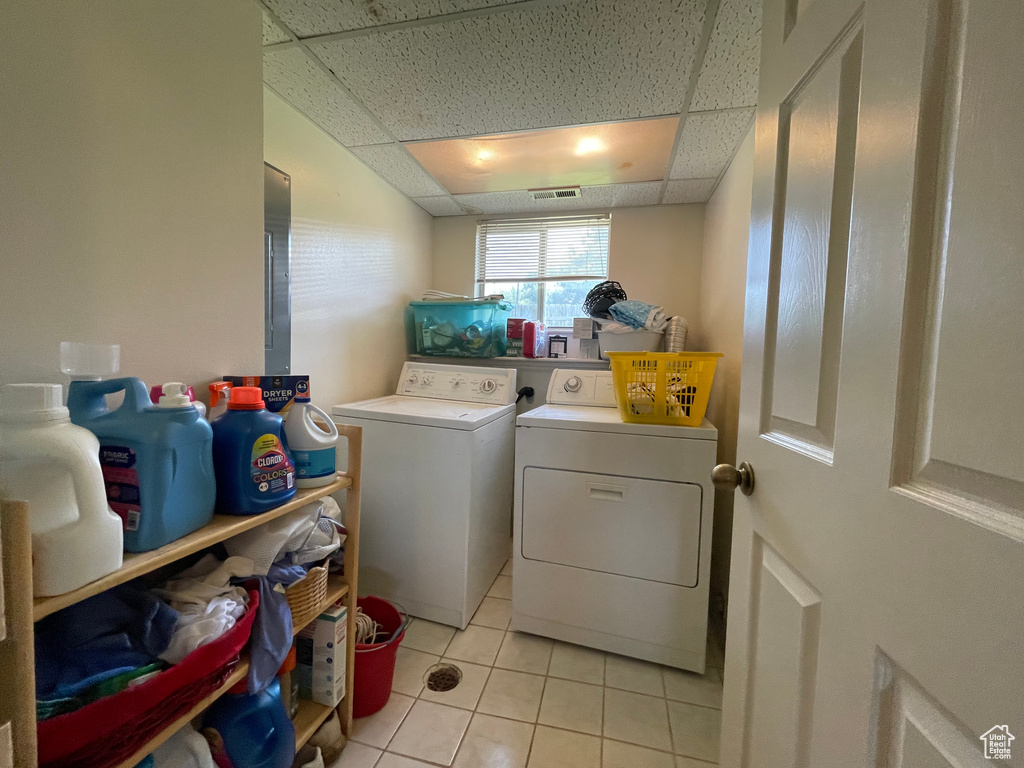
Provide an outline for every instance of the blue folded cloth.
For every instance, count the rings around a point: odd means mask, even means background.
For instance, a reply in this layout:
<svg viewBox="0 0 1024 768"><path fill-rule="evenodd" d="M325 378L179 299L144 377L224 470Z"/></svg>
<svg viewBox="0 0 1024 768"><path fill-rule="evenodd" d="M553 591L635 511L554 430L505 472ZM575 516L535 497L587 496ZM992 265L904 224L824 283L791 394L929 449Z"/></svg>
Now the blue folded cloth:
<svg viewBox="0 0 1024 768"><path fill-rule="evenodd" d="M178 612L149 592L142 582L135 581L120 585L42 619L36 625L35 640L36 693L38 699L45 701L73 697L108 678L151 664L167 647L179 616Z"/></svg>
<svg viewBox="0 0 1024 768"><path fill-rule="evenodd" d="M284 592L276 589L277 585L287 588L307 575L308 566L286 564L283 560L271 565L266 576L255 577L259 583L260 605L254 620L250 641L250 667L248 679L248 692L252 695L263 690L273 681L293 643L293 629L291 611Z"/></svg>
<svg viewBox="0 0 1024 768"><path fill-rule="evenodd" d="M625 300L611 306L609 311L613 319L637 329L643 329L653 331L663 331L667 324L667 319L662 307L634 300Z"/></svg>

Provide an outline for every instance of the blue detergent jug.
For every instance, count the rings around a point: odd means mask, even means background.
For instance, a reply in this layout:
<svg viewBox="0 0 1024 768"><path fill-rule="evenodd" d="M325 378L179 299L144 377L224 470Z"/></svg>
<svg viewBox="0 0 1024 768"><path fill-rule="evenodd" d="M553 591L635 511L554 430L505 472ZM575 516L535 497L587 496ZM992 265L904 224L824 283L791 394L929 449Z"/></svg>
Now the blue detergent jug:
<svg viewBox="0 0 1024 768"><path fill-rule="evenodd" d="M217 488L217 507L223 513L247 515L265 512L289 500L296 492L294 459L288 449L282 429L282 416L266 411L261 389L257 387L233 387L226 411L213 421L213 449Z"/></svg>
<svg viewBox="0 0 1024 768"><path fill-rule="evenodd" d="M176 383L165 385L166 395L156 407L151 404L145 384L137 378L128 377L101 381L72 381L69 388L68 406L72 422L93 432L100 441L100 460L110 506L123 520L125 551L143 552L159 548L208 524L212 518L216 496L212 451L212 428L188 401L184 386ZM112 411L107 406L104 396L124 391L124 400L120 407Z"/></svg>
<svg viewBox="0 0 1024 768"><path fill-rule="evenodd" d="M255 694L246 694L244 681L214 703L204 717L203 726L217 731L223 739L225 750L234 768L290 768L296 755L294 727L281 700L279 681L275 678L263 691Z"/></svg>

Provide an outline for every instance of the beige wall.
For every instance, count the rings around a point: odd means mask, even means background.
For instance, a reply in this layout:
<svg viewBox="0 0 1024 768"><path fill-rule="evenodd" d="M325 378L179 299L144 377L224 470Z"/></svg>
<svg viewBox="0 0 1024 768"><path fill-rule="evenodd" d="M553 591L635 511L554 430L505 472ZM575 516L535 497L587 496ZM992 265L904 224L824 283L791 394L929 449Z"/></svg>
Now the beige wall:
<svg viewBox="0 0 1024 768"><path fill-rule="evenodd" d="M695 348L725 353L717 370L707 416L719 428L718 461L735 464L736 452L748 237L752 189L754 142L752 129L742 144L729 169L706 207L703 264L701 275L701 328ZM726 595L728 591L733 502L733 494L716 492L711 585L712 595Z"/></svg>
<svg viewBox="0 0 1024 768"><path fill-rule="evenodd" d="M700 304L700 275L703 246L704 205L675 205L613 209L609 247L609 278L620 281L630 298L664 306L668 314L686 316L693 333L699 324ZM433 288L472 296L474 288L476 222L484 219L529 217L525 214L520 216L464 216L435 218L433 228Z"/></svg>
<svg viewBox="0 0 1024 768"><path fill-rule="evenodd" d="M262 364L262 211L261 26L259 9L247 0L168 0L159 3L116 0L69 3L64 0L3 1L0 31L0 262L0 381L60 381L57 344L64 339L122 344L122 371L152 383L177 379L199 385L229 370L259 369Z"/></svg>
<svg viewBox="0 0 1024 768"><path fill-rule="evenodd" d="M266 162L290 175L292 228L292 372L310 374L313 401L325 410L338 403L393 393L406 352L404 310L409 300L419 297L430 281L431 216L383 181L320 129L269 90L264 91L264 157Z"/></svg>

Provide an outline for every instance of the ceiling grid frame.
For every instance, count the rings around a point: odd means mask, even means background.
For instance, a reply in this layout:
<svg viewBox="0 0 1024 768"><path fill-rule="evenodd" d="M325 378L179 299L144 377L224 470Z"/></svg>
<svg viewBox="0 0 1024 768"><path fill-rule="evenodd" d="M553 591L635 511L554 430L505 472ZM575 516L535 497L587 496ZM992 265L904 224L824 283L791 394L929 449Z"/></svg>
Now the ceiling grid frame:
<svg viewBox="0 0 1024 768"><path fill-rule="evenodd" d="M407 144L440 140L427 138L402 141L340 78L310 46L316 44L444 24L482 17L585 2L585 0L521 0L429 16L301 37L263 0L253 0L264 15L289 40L263 45L263 54L297 48L367 120L389 140L383 144L346 144L325 130L340 145L351 151L360 147L401 147L402 158L412 163L445 194L411 194L392 181L384 180L432 216L476 214L481 208L459 199L468 196L452 194L430 174L408 149ZM704 202L714 194L741 143L737 142L716 177L674 179L672 173L690 115L746 111L746 107L689 111L706 65L709 47L717 29L722 5L731 0L706 0L699 42L693 53L682 110L677 113L646 115L587 123L571 123L572 127L668 117L679 117L679 123L662 179L631 184L635 188L642 184L646 189L655 184L659 190L654 201L639 204L674 204L666 200L670 182L691 182L691 188L700 191L707 189L707 182L714 181ZM600 190L603 199L648 200L648 193L639 194L624 187L617 196L610 188L621 185L609 184L584 189ZM518 192L485 192L471 196L477 198L488 195L509 196ZM297 104L268 83L269 88L298 110ZM359 161L379 176L382 172L353 152ZM527 133L542 128L520 128L497 133ZM464 136L446 136L442 138L476 138L483 134L469 134ZM543 209L556 214L568 209L550 207ZM750 38L761 33L759 26L756 32L748 30ZM741 139L749 129L749 124L741 134ZM500 207L499 200L494 198L494 203Z"/></svg>
<svg viewBox="0 0 1024 768"><path fill-rule="evenodd" d="M293 35L293 40L264 47L264 53L268 48L277 49L291 47L300 42L327 43L375 34L385 33L420 27L453 22L478 17L567 3L574 0L518 0L493 6L423 17L412 20L373 25L336 32L299 37L292 32L279 17L277 23L289 29L289 33ZM266 7L261 0L257 0L262 7Z"/></svg>
<svg viewBox="0 0 1024 768"><path fill-rule="evenodd" d="M331 79L339 90L361 110L380 131L390 138L390 144L397 145L410 161L420 168L429 178L434 179L407 149L383 124L340 80L331 69L324 64L309 48L305 41L300 39L262 0L253 0L272 20L276 24L292 37L293 46L301 49L306 57L319 69ZM349 148L345 147L361 163L401 194L414 202L414 198L383 177L379 172ZM446 195L451 203L467 213L451 194ZM294 107L291 101L275 89L275 93ZM267 53L266 48L279 48L279 46L265 46L263 53ZM433 216L425 207L420 208ZM328 133L334 141L338 141L335 137ZM556 0L561 3L566 0ZM339 145L343 146L339 140Z"/></svg>
<svg viewBox="0 0 1024 768"><path fill-rule="evenodd" d="M695 54L695 65L691 71L689 83L680 112L679 122L674 140L669 155L666 169L658 199L659 204L662 204L671 174L671 169L674 164L685 125L687 121L689 107L697 87L698 82L717 17L720 0L708 0L705 8L704 23L701 37L701 41Z"/></svg>

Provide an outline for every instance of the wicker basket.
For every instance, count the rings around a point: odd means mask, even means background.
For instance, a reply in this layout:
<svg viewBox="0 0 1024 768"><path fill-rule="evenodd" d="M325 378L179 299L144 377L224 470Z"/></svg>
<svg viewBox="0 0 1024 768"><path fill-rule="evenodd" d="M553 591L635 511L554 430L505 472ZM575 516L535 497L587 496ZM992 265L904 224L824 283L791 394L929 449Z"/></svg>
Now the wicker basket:
<svg viewBox="0 0 1024 768"><path fill-rule="evenodd" d="M316 618L322 612L327 593L328 583L328 570L326 564L311 568L305 578L286 589L285 595L291 611L293 627L298 628L304 627Z"/></svg>

